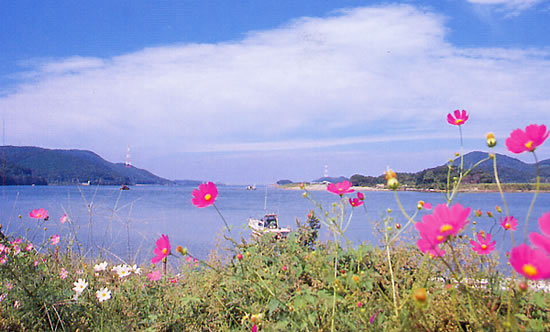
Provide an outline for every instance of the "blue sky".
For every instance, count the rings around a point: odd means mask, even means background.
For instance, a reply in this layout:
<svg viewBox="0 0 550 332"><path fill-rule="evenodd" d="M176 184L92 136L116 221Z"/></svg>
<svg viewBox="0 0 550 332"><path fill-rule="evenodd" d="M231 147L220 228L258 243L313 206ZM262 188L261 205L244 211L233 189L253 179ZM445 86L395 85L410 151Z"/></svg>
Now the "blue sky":
<svg viewBox="0 0 550 332"><path fill-rule="evenodd" d="M331 176L360 174L379 175L389 166L398 171L416 171L444 163L459 149L458 130L446 123L446 114L456 109L467 109L472 116L464 127L465 151L484 149L484 134L493 130L500 142L496 152L506 153L502 144L512 130L533 123L550 124L550 0L332 1L328 0L296 1L277 0L219 1L96 1L92 2L19 0L0 2L0 108L6 144L92 150L112 162L123 162L130 144L132 164L171 179L198 179L234 183L273 183L279 179L310 180L321 176L326 164ZM550 147L538 148L539 159L550 158Z"/></svg>

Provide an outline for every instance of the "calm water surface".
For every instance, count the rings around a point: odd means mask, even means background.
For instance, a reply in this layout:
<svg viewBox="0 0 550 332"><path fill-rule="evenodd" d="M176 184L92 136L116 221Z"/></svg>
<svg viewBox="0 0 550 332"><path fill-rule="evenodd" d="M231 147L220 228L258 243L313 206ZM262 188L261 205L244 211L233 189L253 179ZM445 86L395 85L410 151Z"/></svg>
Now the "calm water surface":
<svg viewBox="0 0 550 332"><path fill-rule="evenodd" d="M92 248L88 255L97 255L97 247L105 248L104 254L111 259L118 257L127 261L145 262L151 258L155 240L162 234L169 235L173 247L181 245L189 248L189 252L203 259L219 242L223 248L228 243L220 239L224 227L221 219L214 207L196 208L191 203L191 192L196 187L176 186L135 186L127 191L121 191L118 187L110 186L89 187L85 186L6 186L0 188L0 221L4 233L21 236L27 234L36 244L53 234L60 234L64 240L73 232L69 224L60 224L59 219L65 212L72 220L77 238L86 250ZM309 200L302 197L302 192L259 186L257 190L248 190L240 186L220 186L216 205L231 226L234 237L251 237L246 225L248 217L261 217L266 212L278 212L280 225L295 228L296 217L304 221L309 210L316 208ZM368 212L367 216L362 207L355 209L351 224L346 233L347 238L355 243L365 242L378 243L378 237L373 230L373 223L382 219L388 208L393 210L392 215L395 223L405 224L406 220L399 212L393 193L384 191L367 192L365 202ZM492 232L497 242L497 248L508 250L511 246L508 236L504 242L501 227L493 227L495 221L487 217L476 218L473 213L474 209L489 210L497 216L495 205L504 206L499 193L463 193L457 195L455 202L472 208L471 219L477 221L477 228ZM511 214L519 220L517 240L521 243L525 218L533 193L505 193ZM441 193L409 192L398 192L400 199L409 214L415 213L418 199L434 204L445 203L445 195ZM540 193L529 223L529 231L538 231L537 219L545 212L550 211L550 193ZM48 229L44 232L28 214L34 208L46 208L51 218L43 224ZM331 203L338 201L338 196L324 191L313 191L310 196L328 208ZM322 240L327 238L326 230L321 229ZM430 210L419 214L418 219Z"/></svg>

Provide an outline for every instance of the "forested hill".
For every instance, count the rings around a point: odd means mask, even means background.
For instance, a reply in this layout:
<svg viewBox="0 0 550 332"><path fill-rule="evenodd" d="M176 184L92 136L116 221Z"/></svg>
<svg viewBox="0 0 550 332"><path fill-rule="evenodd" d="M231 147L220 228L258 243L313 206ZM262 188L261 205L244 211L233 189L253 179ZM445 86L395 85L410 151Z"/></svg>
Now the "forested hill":
<svg viewBox="0 0 550 332"><path fill-rule="evenodd" d="M23 185L34 184L38 185L53 184L65 184L84 183L108 185L159 184L171 184L169 180L159 177L145 170L133 167L127 167L122 163L112 163L105 160L93 152L84 150L69 150L49 149L34 147L0 146L0 185Z"/></svg>
<svg viewBox="0 0 550 332"><path fill-rule="evenodd" d="M496 154L497 168L500 181L504 183L533 183L536 179L536 165L533 163L526 163L517 159L501 154ZM443 189L447 181L448 169L447 163L440 166L423 170L415 173L397 173L400 183L417 188L426 188ZM463 181L463 183L491 183L495 182L493 168L493 160L487 160L476 167ZM356 174L351 177L352 184L362 186L374 186L385 183L384 175L374 176L367 176ZM464 169L468 169L489 155L485 152L475 151L464 155ZM550 182L550 158L539 162L539 173L541 177L541 182ZM457 158L454 163L452 176L457 176L457 169L460 164L460 158Z"/></svg>

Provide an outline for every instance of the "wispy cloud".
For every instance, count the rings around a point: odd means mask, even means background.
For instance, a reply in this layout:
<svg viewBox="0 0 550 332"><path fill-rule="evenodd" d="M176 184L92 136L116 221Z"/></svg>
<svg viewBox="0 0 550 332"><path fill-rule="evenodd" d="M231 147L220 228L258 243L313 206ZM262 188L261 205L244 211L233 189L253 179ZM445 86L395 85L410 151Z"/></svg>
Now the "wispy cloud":
<svg viewBox="0 0 550 332"><path fill-rule="evenodd" d="M478 5L487 6L494 8L498 10L503 11L512 16L519 15L522 11L526 10L546 1L548 0L465 0L470 3Z"/></svg>
<svg viewBox="0 0 550 332"><path fill-rule="evenodd" d="M33 62L14 91L0 98L0 108L6 119L8 144L91 149L111 159L122 160L127 144L159 156L192 152L233 151L265 151L301 147L319 148L408 138L453 136L443 121L446 113L460 107L472 112L469 131L481 135L491 130L503 136L518 125L542 120L550 106L547 88L550 84L550 62L547 50L491 49L464 49L453 46L446 39L445 18L435 13L403 5L344 10L322 18L301 18L273 30L252 32L241 40L212 44L183 44L149 48L137 52L105 59L76 57L58 60Z"/></svg>

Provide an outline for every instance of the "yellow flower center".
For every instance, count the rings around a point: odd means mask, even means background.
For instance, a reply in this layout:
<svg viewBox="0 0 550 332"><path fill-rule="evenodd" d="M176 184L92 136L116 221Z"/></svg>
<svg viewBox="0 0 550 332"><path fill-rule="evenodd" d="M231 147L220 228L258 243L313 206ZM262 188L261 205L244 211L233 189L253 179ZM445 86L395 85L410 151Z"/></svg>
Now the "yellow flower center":
<svg viewBox="0 0 550 332"><path fill-rule="evenodd" d="M524 270L522 271L530 277L533 277L537 275L538 271L537 270L533 265L529 264L525 264L522 269Z"/></svg>
<svg viewBox="0 0 550 332"><path fill-rule="evenodd" d="M459 125L463 123L463 120L461 119L456 119L456 125Z"/></svg>
<svg viewBox="0 0 550 332"><path fill-rule="evenodd" d="M507 222L504 226L505 229L510 229L511 227L512 226L508 223Z"/></svg>
<svg viewBox="0 0 550 332"><path fill-rule="evenodd" d="M165 256L167 253L167 248L163 248L162 251L162 252Z"/></svg>
<svg viewBox="0 0 550 332"><path fill-rule="evenodd" d="M212 195L210 194L206 194L204 197L205 200L208 201L212 198Z"/></svg>
<svg viewBox="0 0 550 332"><path fill-rule="evenodd" d="M437 237L437 241L439 242L443 241L444 237L440 235L438 236Z"/></svg>
<svg viewBox="0 0 550 332"><path fill-rule="evenodd" d="M529 142L525 143L525 147L529 150L532 150L533 141L527 141Z"/></svg>
<svg viewBox="0 0 550 332"><path fill-rule="evenodd" d="M454 227L448 224L445 224L441 226L440 231L443 232L451 231L453 228Z"/></svg>
<svg viewBox="0 0 550 332"><path fill-rule="evenodd" d="M43 217L42 216L39 212L37 215L37 219L38 217L39 219Z"/></svg>
<svg viewBox="0 0 550 332"><path fill-rule="evenodd" d="M484 244L482 244L481 247L483 250L487 249L487 246Z"/></svg>

